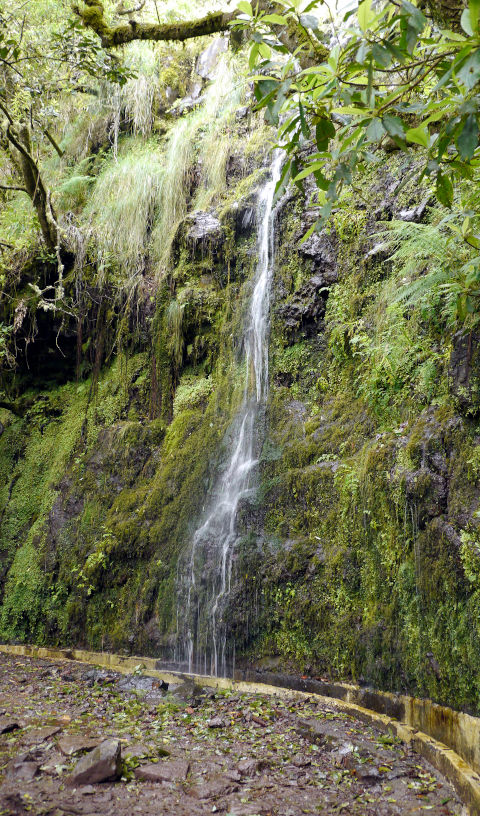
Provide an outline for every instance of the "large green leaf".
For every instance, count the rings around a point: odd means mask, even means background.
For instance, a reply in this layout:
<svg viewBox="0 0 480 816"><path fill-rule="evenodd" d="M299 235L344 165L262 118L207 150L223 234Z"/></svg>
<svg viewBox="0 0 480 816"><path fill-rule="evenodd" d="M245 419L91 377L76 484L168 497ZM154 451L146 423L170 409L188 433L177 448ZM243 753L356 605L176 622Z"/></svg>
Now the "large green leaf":
<svg viewBox="0 0 480 816"><path fill-rule="evenodd" d="M385 114L382 119L383 124L388 134L394 138L398 138L403 139L405 130L402 120L398 117L391 114Z"/></svg>
<svg viewBox="0 0 480 816"><path fill-rule="evenodd" d="M375 17L375 15L372 9L372 0L363 0L359 5L357 14L359 25L363 32L366 32L373 21Z"/></svg>
<svg viewBox="0 0 480 816"><path fill-rule="evenodd" d="M446 207L451 208L453 201L453 187L451 182L447 175L441 172L437 173L436 188L436 194L439 201Z"/></svg>
<svg viewBox="0 0 480 816"><path fill-rule="evenodd" d="M478 144L479 129L476 115L470 114L466 119L461 132L457 139L457 146L461 157L465 160L470 160L473 156Z"/></svg>
<svg viewBox="0 0 480 816"><path fill-rule="evenodd" d="M408 142L415 143L428 148L430 143L430 135L428 129L425 125L421 125L421 126L407 130L405 134L405 137Z"/></svg>

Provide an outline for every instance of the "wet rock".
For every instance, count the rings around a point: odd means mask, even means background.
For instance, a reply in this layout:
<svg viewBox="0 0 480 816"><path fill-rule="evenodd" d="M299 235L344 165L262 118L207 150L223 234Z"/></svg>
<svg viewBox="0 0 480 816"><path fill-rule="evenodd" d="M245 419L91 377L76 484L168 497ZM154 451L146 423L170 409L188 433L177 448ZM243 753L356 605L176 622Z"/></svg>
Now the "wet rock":
<svg viewBox="0 0 480 816"><path fill-rule="evenodd" d="M120 776L121 770L121 752L120 743L116 740L106 740L90 752L80 759L75 768L71 777L71 783L76 785L91 784L104 781L113 780Z"/></svg>
<svg viewBox="0 0 480 816"><path fill-rule="evenodd" d="M311 261L315 272L316 276L320 278L322 286L328 286L334 283L338 280L338 272L335 247L329 235L325 232L318 233L314 232L304 243L299 245L299 252L302 257Z"/></svg>
<svg viewBox="0 0 480 816"><path fill-rule="evenodd" d="M94 739L86 737L67 736L58 741L58 748L64 756L71 756L84 751L89 751L97 747L100 741L99 739Z"/></svg>
<svg viewBox="0 0 480 816"><path fill-rule="evenodd" d="M309 279L288 301L277 308L277 313L287 334L294 339L303 334L310 336L317 333L324 316L327 293L326 280L322 275L318 274Z"/></svg>
<svg viewBox="0 0 480 816"><path fill-rule="evenodd" d="M154 763L143 765L135 769L134 774L136 778L144 781L157 782L172 782L178 780L185 780L189 771L189 763L179 759L173 759Z"/></svg>
<svg viewBox="0 0 480 816"><path fill-rule="evenodd" d="M15 782L30 782L39 772L39 764L31 761L19 762L14 760L8 769L8 776L15 778Z"/></svg>
<svg viewBox="0 0 480 816"><path fill-rule="evenodd" d="M434 473L424 467L416 471L407 473L405 477L405 483L406 495L409 500L416 503L418 507L418 518L419 526L423 527L428 519L442 514L447 509L448 489L448 484L446 478L439 474Z"/></svg>
<svg viewBox="0 0 480 816"><path fill-rule="evenodd" d="M9 733L20 728L19 723L15 720L3 717L0 717L0 734Z"/></svg>
<svg viewBox="0 0 480 816"><path fill-rule="evenodd" d="M305 739L312 744L321 745L325 750L330 751L334 750L338 745L339 739L339 735L334 723L324 722L313 720L306 720L299 723L296 727L297 732Z"/></svg>
<svg viewBox="0 0 480 816"><path fill-rule="evenodd" d="M228 39L223 36L214 39L204 51L198 56L195 68L196 73L204 79L213 79L215 71L220 55L228 49Z"/></svg>
<svg viewBox="0 0 480 816"><path fill-rule="evenodd" d="M201 259L210 253L214 258L218 256L223 246L225 239L225 234L220 221L213 212L203 211L198 211L188 215L180 226L174 242L174 254L178 255L182 246L186 246L192 258Z"/></svg>
<svg viewBox="0 0 480 816"><path fill-rule="evenodd" d="M480 408L480 335L475 332L458 331L453 338L453 348L450 358L449 374L451 390L455 397L461 410L466 411L471 414L477 414Z"/></svg>
<svg viewBox="0 0 480 816"><path fill-rule="evenodd" d="M429 199L427 198L414 208L408 209L403 209L396 215L397 219L405 222L409 222L418 223L422 221L426 213L427 208L429 203Z"/></svg>
<svg viewBox="0 0 480 816"><path fill-rule="evenodd" d="M385 242L381 242L376 244L375 244L373 248L367 253L365 257L366 261L371 263L375 263L387 260L391 254L392 251L390 246Z"/></svg>
<svg viewBox="0 0 480 816"><path fill-rule="evenodd" d="M208 780L200 783L194 786L187 791L189 795L199 800L214 799L220 796L235 792L238 788L238 784L224 776L217 775Z"/></svg>
<svg viewBox="0 0 480 816"><path fill-rule="evenodd" d="M36 728L28 732L25 737L25 742L28 744L34 744L42 742L47 740L51 737L61 732L62 728L58 726L54 726L48 727L44 727Z"/></svg>
<svg viewBox="0 0 480 816"><path fill-rule="evenodd" d="M242 106L242 107L238 109L235 113L235 117L237 121L241 121L241 120L246 118L249 115L250 109L248 106Z"/></svg>

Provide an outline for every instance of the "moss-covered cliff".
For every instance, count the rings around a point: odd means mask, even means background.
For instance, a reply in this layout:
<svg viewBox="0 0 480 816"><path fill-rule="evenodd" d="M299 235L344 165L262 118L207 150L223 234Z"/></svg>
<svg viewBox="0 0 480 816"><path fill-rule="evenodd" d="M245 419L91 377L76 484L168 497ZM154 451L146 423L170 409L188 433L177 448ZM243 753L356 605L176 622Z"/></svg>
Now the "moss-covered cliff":
<svg viewBox="0 0 480 816"><path fill-rule="evenodd" d="M65 258L67 293L78 311L51 312L42 298L53 259L42 259L27 222L9 270L2 312L5 323L17 320L2 349L10 407L1 410L0 463L1 638L8 640L84 644L93 648L130 649L168 658L174 642L177 569L229 449L229 430L241 397L243 378L239 343L255 262L255 192L265 175L270 144L268 130L248 112L228 60L203 104L192 93L190 78L197 54L183 52L175 69L145 50L151 93L134 87L120 105L122 123L112 143L110 125L90 111L88 127L75 117L65 139L65 157L50 170L62 179L63 208L70 219L71 256ZM270 353L270 390L258 493L241 504L239 524L244 534L235 559L229 618L238 656L250 662L269 658L296 671L333 675L392 689L404 689L472 710L480 709L480 556L478 526L480 455L478 376L480 354L474 320L459 325L452 271L461 266L463 248L440 210L430 205L428 190L398 183L407 169L405 156L381 154L362 182L362 191L344 200L329 229L299 242L316 215L308 191L288 190L278 207ZM165 106L190 91L173 114L165 115ZM15 373L11 372L12 338L19 346ZM228 84L228 104L220 101L218 89ZM14 201L2 220L14 219Z"/></svg>

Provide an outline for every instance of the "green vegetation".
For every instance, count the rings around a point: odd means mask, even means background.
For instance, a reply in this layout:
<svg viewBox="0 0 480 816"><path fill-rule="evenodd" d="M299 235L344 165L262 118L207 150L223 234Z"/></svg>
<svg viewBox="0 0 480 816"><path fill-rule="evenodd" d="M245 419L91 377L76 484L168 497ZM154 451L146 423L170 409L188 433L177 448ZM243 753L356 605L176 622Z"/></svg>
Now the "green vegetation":
<svg viewBox="0 0 480 816"><path fill-rule="evenodd" d="M25 77L15 79L0 47L0 73L10 79L1 93L3 140L0 144L0 374L0 638L170 654L176 628L175 609L178 570L216 479L228 456L229 432L242 399L245 376L240 345L256 262L255 196L266 175L267 156L275 137L271 115L246 110L248 65L245 49L221 51L208 80L200 80L197 60L211 40L193 38L187 46L132 42L112 55L65 12L53 23L56 0L35 0L20 44L21 8L0 12L11 35L8 51L15 65L32 49ZM428 33L419 8L404 2L395 20L378 17L375 28L352 28L350 45L330 67L338 89L329 98L316 99L322 122L312 121L312 98L324 80L305 89L304 118L299 111L296 85L290 84L284 133L294 144L280 193L293 172L300 184L289 189L277 212L270 348L270 385L256 494L245 499L237 516L241 543L235 556L230 621L240 661L275 655L283 667L411 691L478 712L480 708L479 550L480 396L476 154L467 157L464 133L476 112L477 88L458 63L460 47L469 65L478 33ZM454 198L434 197L430 177L418 178L454 114L450 78L432 96L434 109L408 111L402 84L402 134L383 134L360 141L381 114L380 67L369 32L379 40L418 20L405 65L397 53L384 67L403 76L420 48L428 66L442 42L451 43L462 110L433 172L440 192L445 178L455 181ZM359 79L370 57L374 59L370 100L363 88L339 99L338 83ZM61 35L71 52L60 56L65 76L41 56L57 46ZM315 179L293 163L297 145L311 170L312 150L321 153ZM267 59L263 36L278 20L257 19L257 56ZM322 127L336 115L350 117L326 142ZM314 34L317 64L324 48L309 19L296 20L305 32ZM116 8L107 2L103 12L110 28L120 24ZM429 126L429 144L416 144L411 131ZM155 23L155 6L147 1L140 22ZM7 131L28 151L23 167ZM435 83L445 76L447 57L435 66ZM177 26L176 8L164 8L166 23ZM25 183L25 172L42 192L41 202ZM316 147L309 139L309 126L319 126ZM451 105L444 118L435 116L439 103ZM311 64L294 81L309 82ZM326 203L331 219L319 232ZM354 45L365 49L349 64ZM86 3L94 17L100 6Z"/></svg>

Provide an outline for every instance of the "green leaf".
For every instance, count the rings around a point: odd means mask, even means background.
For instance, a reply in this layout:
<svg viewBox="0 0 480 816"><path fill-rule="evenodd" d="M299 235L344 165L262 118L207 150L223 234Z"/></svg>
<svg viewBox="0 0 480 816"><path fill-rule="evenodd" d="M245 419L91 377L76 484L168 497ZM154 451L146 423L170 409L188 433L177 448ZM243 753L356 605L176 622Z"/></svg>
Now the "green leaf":
<svg viewBox="0 0 480 816"><path fill-rule="evenodd" d="M465 160L471 160L478 145L479 130L478 125L477 118L474 114L470 114L466 119L461 132L457 139L457 146L461 157Z"/></svg>
<svg viewBox="0 0 480 816"><path fill-rule="evenodd" d="M383 124L388 134L394 138L396 137L402 139L404 138L404 126L402 121L399 117L389 114L385 114L382 119Z"/></svg>
<svg viewBox="0 0 480 816"><path fill-rule="evenodd" d="M305 112L303 104L299 101L299 108L301 127L302 134L306 140L310 137L310 130L306 121Z"/></svg>
<svg viewBox="0 0 480 816"><path fill-rule="evenodd" d="M262 42L258 44L258 46L259 54L265 59L269 59L271 55L271 49L266 43Z"/></svg>
<svg viewBox="0 0 480 816"><path fill-rule="evenodd" d="M480 49L476 49L463 63L460 68L456 73L459 80L464 83L469 90L473 88L480 78Z"/></svg>
<svg viewBox="0 0 480 816"><path fill-rule="evenodd" d="M287 18L282 16L278 14L268 14L261 18L262 23L269 23L275 25L287 25L288 23Z"/></svg>
<svg viewBox="0 0 480 816"><path fill-rule="evenodd" d="M317 121L315 128L315 137L318 150L321 151L327 150L330 139L334 138L336 133L335 127L329 118L322 118Z"/></svg>
<svg viewBox="0 0 480 816"><path fill-rule="evenodd" d="M238 4L237 2L237 7L239 11L245 14L250 17L253 17L253 10L251 5L249 1L247 0L239 0Z"/></svg>
<svg viewBox="0 0 480 816"><path fill-rule="evenodd" d="M249 58L249 66L250 70L253 70L257 61L258 56L259 52L259 47L257 43L256 44L255 42L250 51Z"/></svg>
<svg viewBox="0 0 480 816"><path fill-rule="evenodd" d="M308 239L313 233L315 231L316 223L314 223L308 230L302 238L299 243L301 244L305 243Z"/></svg>
<svg viewBox="0 0 480 816"><path fill-rule="evenodd" d="M469 4L470 22L475 33L477 33L479 28L480 18L480 0L469 0Z"/></svg>
<svg viewBox="0 0 480 816"><path fill-rule="evenodd" d="M377 64L381 65L383 67L387 67L390 65L392 58L392 54L388 49L377 44L374 44L372 50L372 55Z"/></svg>
<svg viewBox="0 0 480 816"><path fill-rule="evenodd" d="M439 201L446 207L451 208L453 201L453 186L448 176L441 172L437 173L436 186L436 194Z"/></svg>
<svg viewBox="0 0 480 816"><path fill-rule="evenodd" d="M325 163L324 160L320 162L316 162L306 167L299 173L295 176L294 181L295 182L299 181L314 173L324 167Z"/></svg>
<svg viewBox="0 0 480 816"><path fill-rule="evenodd" d="M478 33L480 9L480 0L470 0L468 8L464 10L461 16L461 25L464 31L470 36L474 36Z"/></svg>
<svg viewBox="0 0 480 816"><path fill-rule="evenodd" d="M281 175L279 180L276 185L273 202L274 205L279 201L286 189L290 180L292 167L291 166L291 161L287 160L283 166Z"/></svg>
<svg viewBox="0 0 480 816"><path fill-rule="evenodd" d="M428 148L430 144L430 136L428 128L424 125L407 130L405 134L405 139L409 142L415 143Z"/></svg>
<svg viewBox="0 0 480 816"><path fill-rule="evenodd" d="M375 15L371 8L372 4L372 0L363 0L359 5L357 14L359 25L362 31L366 32L375 17Z"/></svg>
<svg viewBox="0 0 480 816"><path fill-rule="evenodd" d="M408 0L402 0L402 6L408 15L408 25L414 29L419 34L422 32L427 22L426 18L421 11Z"/></svg>
<svg viewBox="0 0 480 816"><path fill-rule="evenodd" d="M461 16L461 25L464 31L470 36L474 36L474 30L472 24L471 17L469 9L464 9Z"/></svg>
<svg viewBox="0 0 480 816"><path fill-rule="evenodd" d="M375 118L371 120L366 131L367 138L372 142L379 142L385 133L385 129L380 119L379 118Z"/></svg>

